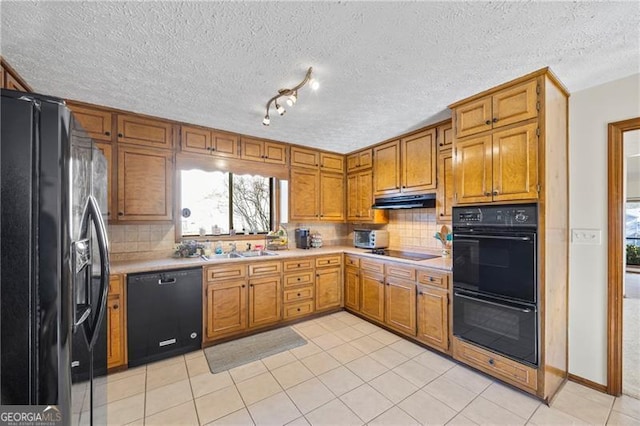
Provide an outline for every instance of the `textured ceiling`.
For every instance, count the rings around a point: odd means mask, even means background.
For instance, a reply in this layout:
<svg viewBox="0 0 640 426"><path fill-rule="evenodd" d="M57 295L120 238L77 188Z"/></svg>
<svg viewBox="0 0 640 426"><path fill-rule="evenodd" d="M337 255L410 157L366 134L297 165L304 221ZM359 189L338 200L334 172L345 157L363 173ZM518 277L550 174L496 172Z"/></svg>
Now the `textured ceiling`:
<svg viewBox="0 0 640 426"><path fill-rule="evenodd" d="M448 117L447 104L548 65L572 92L640 72L640 2L360 2L88 2L1 2L1 52L36 91L241 133L306 145L344 153ZM310 65L321 85L316 93L305 87L300 94L298 104L281 117L272 111L271 127L261 126L265 103L278 89L299 83Z"/></svg>

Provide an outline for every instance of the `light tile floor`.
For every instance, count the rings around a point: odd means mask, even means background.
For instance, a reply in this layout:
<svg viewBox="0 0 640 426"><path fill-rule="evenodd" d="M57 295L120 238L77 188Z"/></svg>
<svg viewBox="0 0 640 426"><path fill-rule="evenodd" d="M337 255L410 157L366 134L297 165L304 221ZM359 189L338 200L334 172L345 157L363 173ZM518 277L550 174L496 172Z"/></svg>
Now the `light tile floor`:
<svg viewBox="0 0 640 426"><path fill-rule="evenodd" d="M568 381L550 408L533 398L345 312L341 312L292 326L309 341L306 345L218 374L210 374L203 350L97 379L96 399L106 402L94 411L96 424L133 425L407 425L432 424L463 425L485 424L508 425L550 425L589 424L640 425L640 401L626 396L615 398ZM88 424L88 396L83 388L77 386L74 390L74 424Z"/></svg>

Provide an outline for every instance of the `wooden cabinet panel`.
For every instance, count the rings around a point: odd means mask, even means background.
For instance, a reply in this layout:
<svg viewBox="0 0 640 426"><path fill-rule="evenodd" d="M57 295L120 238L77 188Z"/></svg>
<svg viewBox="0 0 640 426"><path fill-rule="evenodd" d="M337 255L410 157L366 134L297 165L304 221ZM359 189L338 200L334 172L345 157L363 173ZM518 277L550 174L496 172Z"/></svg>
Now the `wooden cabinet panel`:
<svg viewBox="0 0 640 426"><path fill-rule="evenodd" d="M460 340L454 337L453 342L453 354L455 359L462 361L484 372L501 379L518 387L531 391L537 390L538 384L537 370L531 367L516 362L508 358L490 352L466 342Z"/></svg>
<svg viewBox="0 0 640 426"><path fill-rule="evenodd" d="M455 190L453 180L453 160L452 151L448 150L440 155L438 159L438 175L437 198L436 212L438 221L450 222L452 219L452 209L454 198L453 199Z"/></svg>
<svg viewBox="0 0 640 426"><path fill-rule="evenodd" d="M28 91L26 87L24 86L15 78L9 72L5 72L4 75L5 79L4 80L4 86L8 89L19 91L27 92Z"/></svg>
<svg viewBox="0 0 640 426"><path fill-rule="evenodd" d="M263 262L250 263L248 267L249 276L255 276L271 274L279 274L281 271L281 262L277 261L270 262L266 262L262 261Z"/></svg>
<svg viewBox="0 0 640 426"><path fill-rule="evenodd" d="M320 190L319 179L319 173L317 170L292 168L290 172L290 205L289 210L290 220L317 220L319 213L319 194Z"/></svg>
<svg viewBox="0 0 640 426"><path fill-rule="evenodd" d="M241 158L246 160L259 161L264 162L264 142L261 140L249 138L241 138Z"/></svg>
<svg viewBox="0 0 640 426"><path fill-rule="evenodd" d="M109 284L109 290L107 304L106 320L107 326L107 368L113 368L126 364L125 319L125 315L123 279L122 275L114 275L110 275Z"/></svg>
<svg viewBox="0 0 640 426"><path fill-rule="evenodd" d="M387 263L385 266L385 271L387 276L391 276L408 280L415 281L416 277L416 271L414 268L404 265L397 264L391 263Z"/></svg>
<svg viewBox="0 0 640 426"><path fill-rule="evenodd" d="M344 156L338 154L334 154L322 152L320 154L320 168L322 171L342 173L344 172Z"/></svg>
<svg viewBox="0 0 640 426"><path fill-rule="evenodd" d="M492 197L491 192L492 188L492 153L491 134L479 137L456 141L455 172L455 191L457 195L456 202L461 204L470 203L486 202L491 201Z"/></svg>
<svg viewBox="0 0 640 426"><path fill-rule="evenodd" d="M328 255L326 256L320 256L315 259L315 266L317 267L338 266L342 264L342 256L340 255Z"/></svg>
<svg viewBox="0 0 640 426"><path fill-rule="evenodd" d="M232 281L219 284L209 284L207 287L207 319L206 336L211 339L245 330L247 326L247 287L245 281Z"/></svg>
<svg viewBox="0 0 640 426"><path fill-rule="evenodd" d="M346 307L355 311L360 311L360 274L358 269L353 267L345 267L344 298L344 303Z"/></svg>
<svg viewBox="0 0 640 426"><path fill-rule="evenodd" d="M452 122L449 122L438 127L437 130L438 148L440 152L447 150L452 148L454 134L452 124Z"/></svg>
<svg viewBox="0 0 640 426"><path fill-rule="evenodd" d="M238 145L238 138L236 135L220 132L211 132L211 153L216 156L220 157L231 158L239 158Z"/></svg>
<svg viewBox="0 0 640 426"><path fill-rule="evenodd" d="M400 141L396 140L373 148L374 188L374 196L396 194L400 192Z"/></svg>
<svg viewBox="0 0 640 426"><path fill-rule="evenodd" d="M207 154L211 152L211 131L203 128L187 126L182 125L181 128L181 150L184 152L202 153Z"/></svg>
<svg viewBox="0 0 640 426"><path fill-rule="evenodd" d="M373 274L368 272L364 272L361 277L360 286L361 284L360 312L364 315L376 321L384 322L384 315L385 301L384 296L385 288L383 275L379 274Z"/></svg>
<svg viewBox="0 0 640 426"><path fill-rule="evenodd" d="M107 210L106 214L109 219L114 219L112 214L113 210L113 190L113 169L112 148L111 144L95 142L96 148L100 150L104 156L106 160L107 186Z"/></svg>
<svg viewBox="0 0 640 426"><path fill-rule="evenodd" d="M538 150L537 123L533 123L523 126L494 132L492 141L493 145L493 160L492 164L493 184L493 201L499 201L529 199L536 199L538 195L537 191L538 177L538 163L537 154Z"/></svg>
<svg viewBox="0 0 640 426"><path fill-rule="evenodd" d="M0 65L0 88L6 88L5 83L5 71L4 66Z"/></svg>
<svg viewBox="0 0 640 426"><path fill-rule="evenodd" d="M387 215L386 211L374 210L372 206L374 202L373 195L373 174L371 169L356 174L357 180L357 187L356 202L357 208L356 221L367 221L382 222L386 221Z"/></svg>
<svg viewBox="0 0 640 426"><path fill-rule="evenodd" d="M249 327L259 327L277 322L282 318L281 295L281 279L278 275L273 277L252 279L249 280Z"/></svg>
<svg viewBox="0 0 640 426"><path fill-rule="evenodd" d="M118 143L126 143L158 148L172 149L173 145L173 124L166 121L150 119L132 115L118 114L117 118L118 138Z"/></svg>
<svg viewBox="0 0 640 426"><path fill-rule="evenodd" d="M286 152L287 154L287 146L283 144L270 142L265 142L264 147L264 151L265 155L264 162L272 164L280 164L284 165L287 161Z"/></svg>
<svg viewBox="0 0 640 426"><path fill-rule="evenodd" d="M360 210L359 200L358 175L356 174L349 174L347 177L347 220L356 220L359 218Z"/></svg>
<svg viewBox="0 0 640 426"><path fill-rule="evenodd" d="M93 108L81 106L77 106L72 103L68 105L73 113L75 119L71 123L71 128L72 132L81 132L81 128L90 137L97 141L101 141L112 142L112 118L113 114L111 112Z"/></svg>
<svg viewBox="0 0 640 426"><path fill-rule="evenodd" d="M316 269L315 300L315 305L316 311L339 307L342 305L342 284L341 267L335 267L333 268Z"/></svg>
<svg viewBox="0 0 640 426"><path fill-rule="evenodd" d="M360 264L360 268L364 271L366 271L378 274L384 274L384 263L370 259L366 258L362 258Z"/></svg>
<svg viewBox="0 0 640 426"><path fill-rule="evenodd" d="M417 269L417 279L418 283L441 288L446 289L448 288L448 274L440 272L430 269Z"/></svg>
<svg viewBox="0 0 640 426"><path fill-rule="evenodd" d="M418 288L417 313L417 338L430 345L446 351L449 349L449 328L448 291L442 289L419 285Z"/></svg>
<svg viewBox="0 0 640 426"><path fill-rule="evenodd" d="M492 117L493 129L501 127L534 118L538 116L537 103L537 88L538 84L537 80L533 80L496 92L492 97Z"/></svg>
<svg viewBox="0 0 640 426"><path fill-rule="evenodd" d="M361 267L360 266L360 258L351 255L345 254L345 265L357 268Z"/></svg>
<svg viewBox="0 0 640 426"><path fill-rule="evenodd" d="M283 271L286 272L298 271L300 270L313 268L315 263L314 259L308 258L292 260L287 261L283 261Z"/></svg>
<svg viewBox="0 0 640 426"><path fill-rule="evenodd" d="M319 159L320 155L319 151L301 148L293 145L290 149L291 160L290 162L292 167L301 167L317 169L319 164Z"/></svg>
<svg viewBox="0 0 640 426"><path fill-rule="evenodd" d="M313 271L309 270L310 271L298 272L300 273L286 274L284 277L284 287L286 288L294 286L306 285L314 283L314 279L315 275Z"/></svg>
<svg viewBox="0 0 640 426"><path fill-rule="evenodd" d="M422 192L436 188L436 129L434 128L427 131L418 133L405 138L401 139L402 166L401 192L406 193Z"/></svg>
<svg viewBox="0 0 640 426"><path fill-rule="evenodd" d="M492 129L492 102L491 97L486 97L466 104L455 109L456 127L456 137L459 138Z"/></svg>
<svg viewBox="0 0 640 426"><path fill-rule="evenodd" d="M301 301L301 300L313 298L314 294L314 286L308 286L306 287L296 288L283 291L283 300L285 304L295 302Z"/></svg>
<svg viewBox="0 0 640 426"><path fill-rule="evenodd" d="M218 281L234 279L243 279L246 275L246 264L233 263L235 264L219 265L207 268L205 274L207 281L211 282L214 281Z"/></svg>
<svg viewBox="0 0 640 426"><path fill-rule="evenodd" d="M345 219L344 194L344 175L340 174L326 173L320 173L320 220L341 221Z"/></svg>
<svg viewBox="0 0 640 426"><path fill-rule="evenodd" d="M414 282L409 281L387 276L386 280L385 299L385 321L387 325L401 332L414 336L416 335L416 290Z"/></svg>
<svg viewBox="0 0 640 426"><path fill-rule="evenodd" d="M284 309L284 319L286 320L308 315L314 312L314 300L309 300L307 301L294 304L287 304Z"/></svg>
<svg viewBox="0 0 640 426"><path fill-rule="evenodd" d="M373 164L373 152L371 148L349 155L346 160L347 164L347 172L352 172L361 170L371 168Z"/></svg>
<svg viewBox="0 0 640 426"><path fill-rule="evenodd" d="M173 153L169 151L136 148L119 146L118 153L118 221L128 221L171 220L173 215Z"/></svg>

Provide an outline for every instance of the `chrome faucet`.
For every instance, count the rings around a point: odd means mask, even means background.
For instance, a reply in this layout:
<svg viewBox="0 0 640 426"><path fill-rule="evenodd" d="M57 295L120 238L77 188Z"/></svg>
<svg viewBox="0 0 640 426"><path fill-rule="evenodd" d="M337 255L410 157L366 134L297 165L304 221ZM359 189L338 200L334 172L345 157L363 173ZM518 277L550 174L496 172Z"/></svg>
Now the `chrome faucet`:
<svg viewBox="0 0 640 426"><path fill-rule="evenodd" d="M246 243L246 251L251 251L251 245L253 244L249 243Z"/></svg>
<svg viewBox="0 0 640 426"><path fill-rule="evenodd" d="M237 250L237 246L235 242L230 242L232 243L229 243L230 248L230 252L233 253L235 253Z"/></svg>

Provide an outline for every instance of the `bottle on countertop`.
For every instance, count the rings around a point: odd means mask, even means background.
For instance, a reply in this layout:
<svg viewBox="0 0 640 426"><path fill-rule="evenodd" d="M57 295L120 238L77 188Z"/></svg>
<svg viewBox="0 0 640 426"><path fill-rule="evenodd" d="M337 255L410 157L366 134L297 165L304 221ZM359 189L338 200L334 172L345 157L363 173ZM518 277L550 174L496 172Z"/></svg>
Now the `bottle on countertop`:
<svg viewBox="0 0 640 426"><path fill-rule="evenodd" d="M222 254L223 252L222 243L219 241L217 241L215 245L215 254Z"/></svg>

